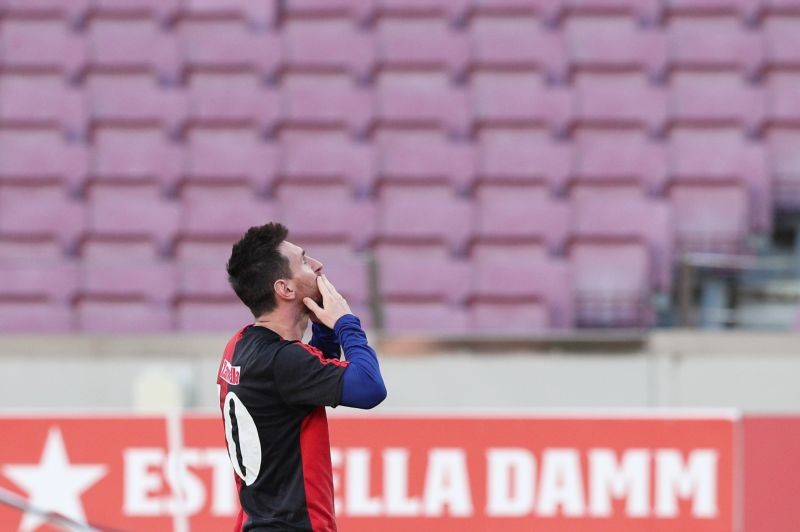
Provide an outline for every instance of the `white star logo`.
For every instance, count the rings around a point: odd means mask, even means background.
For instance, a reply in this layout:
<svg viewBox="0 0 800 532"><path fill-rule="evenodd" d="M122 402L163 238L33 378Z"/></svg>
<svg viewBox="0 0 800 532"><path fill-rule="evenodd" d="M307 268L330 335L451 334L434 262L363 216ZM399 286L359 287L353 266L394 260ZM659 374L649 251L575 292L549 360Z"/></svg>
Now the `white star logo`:
<svg viewBox="0 0 800 532"><path fill-rule="evenodd" d="M7 465L3 467L3 474L10 479L29 494L29 504L38 509L54 512L80 522L85 522L85 515L81 500L81 494L107 474L106 465L70 465L60 428L50 428L39 463L35 465ZM43 517L26 512L19 527L19 532L32 532L47 521Z"/></svg>

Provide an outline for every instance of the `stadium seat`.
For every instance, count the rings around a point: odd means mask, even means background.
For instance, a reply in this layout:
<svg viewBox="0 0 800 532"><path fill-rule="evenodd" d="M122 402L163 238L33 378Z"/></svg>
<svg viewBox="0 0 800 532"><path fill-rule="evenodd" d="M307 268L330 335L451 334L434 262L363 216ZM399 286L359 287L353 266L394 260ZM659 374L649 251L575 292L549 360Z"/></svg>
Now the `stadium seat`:
<svg viewBox="0 0 800 532"><path fill-rule="evenodd" d="M336 72L349 74L355 79L365 79L371 75L375 62L375 53L372 33L357 29L352 22L346 19L291 19L285 25L281 33L283 61L290 72L295 71L315 73Z"/></svg>
<svg viewBox="0 0 800 532"><path fill-rule="evenodd" d="M57 182L76 190L81 188L86 183L88 162L88 153L85 145L64 141L59 132L33 129L29 130L13 129L0 130L0 182L30 183L41 182Z"/></svg>
<svg viewBox="0 0 800 532"><path fill-rule="evenodd" d="M62 20L27 18L9 18L0 19L0 67L4 71L20 72L25 71L45 71L58 73L73 79L82 74L86 64L86 44L81 35L71 30Z"/></svg>
<svg viewBox="0 0 800 532"><path fill-rule="evenodd" d="M462 259L452 257L447 247L435 244L422 245L378 244L374 249L379 282L379 292L383 301L438 301L456 303L463 303L469 289L469 264Z"/></svg>
<svg viewBox="0 0 800 532"><path fill-rule="evenodd" d="M247 186L223 185L185 185L181 191L180 198L183 214L180 226L181 238L216 240L224 238L237 239L252 225L261 225L275 218L277 213L273 202L257 197Z"/></svg>
<svg viewBox="0 0 800 532"><path fill-rule="evenodd" d="M463 31L457 31L447 25L445 20L438 18L387 18L380 19L375 30L376 34L377 67L381 69L424 70L438 70L450 73L454 78L462 76L467 66L469 53L467 37Z"/></svg>
<svg viewBox="0 0 800 532"><path fill-rule="evenodd" d="M69 304L77 294L79 277L76 261L61 258L47 261L34 261L23 259L12 260L5 258L0 258L0 301L6 300L29 301L45 301L56 304Z"/></svg>
<svg viewBox="0 0 800 532"><path fill-rule="evenodd" d="M362 24L366 24L372 20L375 14L376 0L285 0L281 6L281 12L284 19L297 18L327 18L342 17L349 18Z"/></svg>
<svg viewBox="0 0 800 532"><path fill-rule="evenodd" d="M162 81L173 81L178 77L179 57L179 44L175 34L159 27L156 21L148 19L106 18L96 18L91 21L88 31L87 45L89 56L89 63L92 70L117 73L122 72L140 72L148 73Z"/></svg>
<svg viewBox="0 0 800 532"><path fill-rule="evenodd" d="M766 17L762 24L764 38L766 42L766 66L771 69L800 69L800 57L794 52L800 44L800 22L794 17L778 15Z"/></svg>
<svg viewBox="0 0 800 532"><path fill-rule="evenodd" d="M137 18L148 17L163 25L173 23L178 14L179 6L183 0L91 0L91 14L95 16L106 17L118 17Z"/></svg>
<svg viewBox="0 0 800 532"><path fill-rule="evenodd" d="M183 17L217 19L237 19L248 23L255 28L263 29L274 25L277 17L278 5L274 0L182 0L179 15Z"/></svg>
<svg viewBox="0 0 800 532"><path fill-rule="evenodd" d="M174 330L173 318L170 308L161 304L131 300L127 301L109 300L87 300L79 301L76 308L77 318L77 329L84 333L151 333L168 332Z"/></svg>
<svg viewBox="0 0 800 532"><path fill-rule="evenodd" d="M120 75L90 74L87 80L89 110L93 125L108 125L124 127L159 126L169 133L176 133L184 125L187 114L187 102L183 92L173 88L159 87L153 78L147 75Z"/></svg>
<svg viewBox="0 0 800 532"><path fill-rule="evenodd" d="M471 202L455 195L450 188L445 185L413 186L406 185L387 185L380 188L378 200L378 233L377 237L380 242L405 243L447 243L455 250L463 249L471 232L472 208Z"/></svg>
<svg viewBox="0 0 800 532"><path fill-rule="evenodd" d="M797 0L762 0L761 4L761 8L769 14L794 15L800 14L800 2Z"/></svg>
<svg viewBox="0 0 800 532"><path fill-rule="evenodd" d="M354 252L349 244L343 243L331 243L308 240L300 234L296 232L294 226L289 226L289 240L303 247L309 255L323 263L323 272L331 281L352 307L364 307L370 301L370 267L369 260L365 254ZM365 319L361 314L356 314Z"/></svg>
<svg viewBox="0 0 800 532"><path fill-rule="evenodd" d="M616 15L621 14L637 16L641 20L647 22L652 22L660 19L663 14L663 6L661 0L565 0L565 8L569 14L590 15Z"/></svg>
<svg viewBox="0 0 800 532"><path fill-rule="evenodd" d="M546 301L474 301L467 306L468 322L470 332L492 335L525 334L540 332L553 328L550 317L550 310Z"/></svg>
<svg viewBox="0 0 800 532"><path fill-rule="evenodd" d="M0 237L22 240L50 240L59 242L67 252L73 250L84 233L86 208L84 203L69 197L64 188L57 184L41 184L39 185L8 185L0 186Z"/></svg>
<svg viewBox="0 0 800 532"><path fill-rule="evenodd" d="M164 197L158 187L151 184L94 184L88 188L88 231L92 237L112 239L145 239L163 249L168 249L176 235L181 214L179 204L175 201Z"/></svg>
<svg viewBox="0 0 800 532"><path fill-rule="evenodd" d="M650 271L649 254L645 245L636 242L620 243L576 242L571 246L569 254L574 273L575 300L578 325L586 327L636 327L650 324L652 317L648 303Z"/></svg>
<svg viewBox="0 0 800 532"><path fill-rule="evenodd" d="M398 127L436 128L453 133L462 133L466 131L468 123L468 107L467 96L464 90L449 83L446 74L434 72L405 72L391 71L381 73L376 83L376 117L379 126Z"/></svg>
<svg viewBox="0 0 800 532"><path fill-rule="evenodd" d="M194 73L189 77L187 85L188 115L192 125L207 126L249 126L258 128L260 132L271 133L279 123L281 112L280 96L277 91L264 86L254 73L224 73L200 71Z"/></svg>
<svg viewBox="0 0 800 532"><path fill-rule="evenodd" d="M256 131L248 128L233 128L227 129L211 128L194 128L187 133L187 153L186 176L189 183L230 184L247 183L256 191L268 190L272 186L278 166L278 153L273 143L267 142L260 138Z"/></svg>
<svg viewBox="0 0 800 532"><path fill-rule="evenodd" d="M749 233L749 213L748 194L744 187L734 184L703 185L699 184L678 184L670 187L669 196L674 212L675 228L678 246L681 251L694 251L736 253L746 251L746 238Z"/></svg>
<svg viewBox="0 0 800 532"><path fill-rule="evenodd" d="M553 252L562 250L571 223L570 210L567 203L552 198L547 187L540 185L488 184L477 187L475 194L475 229L473 235L476 240L482 242L501 242L510 243L533 242L543 244Z"/></svg>
<svg viewBox="0 0 800 532"><path fill-rule="evenodd" d="M280 167L278 173L282 181L339 182L349 183L355 189L362 192L371 189L374 183L374 173L373 144L355 142L346 135L336 134L319 134L300 132L294 134L282 135Z"/></svg>
<svg viewBox="0 0 800 532"><path fill-rule="evenodd" d="M560 80L564 78L566 63L565 56L566 52L564 43L560 33L543 29L538 18L518 15L505 17L489 16L477 16L472 19L469 33L471 48L471 64L474 69L521 71L536 70L544 74L547 78Z"/></svg>
<svg viewBox="0 0 800 532"><path fill-rule="evenodd" d="M471 332L466 311L462 306L439 302L387 302L383 305L382 312L385 332L390 335L439 334L463 334Z"/></svg>
<svg viewBox="0 0 800 532"><path fill-rule="evenodd" d="M664 90L649 83L645 77L638 73L586 73L577 74L575 82L576 120L578 126L613 128L638 127L652 134L658 134L662 132L665 125L667 114L667 96Z"/></svg>
<svg viewBox="0 0 800 532"><path fill-rule="evenodd" d="M553 191L562 192L571 173L572 161L572 144L553 141L544 131L532 129L505 129L495 128L480 131L478 139L478 180L486 183L507 182L532 184L537 183L546 183Z"/></svg>
<svg viewBox="0 0 800 532"><path fill-rule="evenodd" d="M175 244L175 263L177 282L177 297L182 300L233 300L235 295L227 280L226 265L231 253L232 241L227 239L221 239L217 241L182 239Z"/></svg>
<svg viewBox="0 0 800 532"><path fill-rule="evenodd" d="M637 130L581 129L575 133L574 150L573 186L588 185L610 185L631 184L653 193L663 192L667 176L667 164L666 151L661 142L653 142Z"/></svg>
<svg viewBox="0 0 800 532"><path fill-rule="evenodd" d="M800 126L800 100L797 96L800 92L800 73L788 71L775 71L769 73L767 81L767 117L769 124L774 125Z"/></svg>
<svg viewBox="0 0 800 532"><path fill-rule="evenodd" d="M664 7L668 15L677 15L688 14L698 16L727 15L737 15L745 19L750 19L756 16L761 0L755 2L751 0L666 0Z"/></svg>
<svg viewBox="0 0 800 532"><path fill-rule="evenodd" d="M66 305L58 305L48 302L35 301L25 302L16 300L6 301L0 300L0 332L9 333L34 333L38 335L45 333L68 333L73 331L75 326L73 313L70 307Z"/></svg>
<svg viewBox="0 0 800 532"><path fill-rule="evenodd" d="M178 331L187 332L215 332L232 334L243 327L254 322L253 316L245 305L238 300L226 301L182 301L178 303L176 311L176 325Z"/></svg>
<svg viewBox="0 0 800 532"><path fill-rule="evenodd" d="M40 18L60 18L75 25L79 25L88 14L91 0L38 0L34 1L28 0L3 0L0 4L0 15L5 15L13 17L37 19Z"/></svg>
<svg viewBox="0 0 800 532"><path fill-rule="evenodd" d="M60 76L52 74L36 75L22 75L9 74L0 76L0 124L4 127L48 127L58 129L71 138L85 136L87 122L87 103L84 93L66 84Z"/></svg>
<svg viewBox="0 0 800 532"><path fill-rule="evenodd" d="M778 208L786 210L800 210L800 149L800 129L780 128L770 128L766 138L768 142L770 159L770 167L774 185L774 193L775 203Z"/></svg>
<svg viewBox="0 0 800 532"><path fill-rule="evenodd" d="M421 184L446 183L460 190L465 190L473 182L475 173L475 160L471 146L465 143L453 142L437 131L410 132L386 131L378 133L375 143L377 149L378 177L382 183L405 182Z"/></svg>
<svg viewBox="0 0 800 532"><path fill-rule="evenodd" d="M371 125L373 118L373 96L371 92L356 85L350 77L334 74L288 74L283 77L281 91L281 120L286 128L343 128L358 136L366 135Z"/></svg>
<svg viewBox="0 0 800 532"><path fill-rule="evenodd" d="M536 15L545 21L549 24L555 24L563 13L566 0L472 0L468 11L473 14L482 14L502 16Z"/></svg>
<svg viewBox="0 0 800 532"><path fill-rule="evenodd" d="M514 127L547 126L555 133L562 132L571 120L573 112L571 94L565 89L545 87L540 75L536 73L515 72L507 73L493 73L478 71L472 76L470 98L473 125L476 127L491 126Z"/></svg>
<svg viewBox="0 0 800 532"><path fill-rule="evenodd" d="M101 182L129 182L133 181L158 183L164 190L173 191L180 180L184 167L184 156L182 148L177 144L168 141L165 135L160 129L148 128L133 129L123 128L101 128L95 132L92 155L91 174L93 180Z"/></svg>
<svg viewBox="0 0 800 532"><path fill-rule="evenodd" d="M569 59L571 70L609 71L630 70L637 70L648 73L653 78L660 78L665 71L667 55L667 46L663 33L656 28L646 30L637 26L635 19L627 16L570 16L565 22L563 30L570 54Z"/></svg>

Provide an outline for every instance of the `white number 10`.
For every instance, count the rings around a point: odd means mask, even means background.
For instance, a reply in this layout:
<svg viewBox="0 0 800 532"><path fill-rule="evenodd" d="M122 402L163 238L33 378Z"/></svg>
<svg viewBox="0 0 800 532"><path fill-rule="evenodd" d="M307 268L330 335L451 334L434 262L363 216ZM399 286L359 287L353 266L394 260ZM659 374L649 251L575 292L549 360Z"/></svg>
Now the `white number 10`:
<svg viewBox="0 0 800 532"><path fill-rule="evenodd" d="M223 405L223 414L228 451L231 462L235 471L248 487L256 480L260 471L262 454L258 431L252 417L245 406L234 392L230 392L226 395Z"/></svg>

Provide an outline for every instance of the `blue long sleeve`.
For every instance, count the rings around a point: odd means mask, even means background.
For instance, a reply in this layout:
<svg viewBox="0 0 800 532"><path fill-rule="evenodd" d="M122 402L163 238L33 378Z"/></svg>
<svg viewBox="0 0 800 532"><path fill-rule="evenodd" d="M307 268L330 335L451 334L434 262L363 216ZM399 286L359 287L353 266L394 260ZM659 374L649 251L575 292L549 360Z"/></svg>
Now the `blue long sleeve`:
<svg viewBox="0 0 800 532"><path fill-rule="evenodd" d="M341 354L341 348L336 333L324 325L316 322L312 322L312 336L309 345L315 347L321 351L326 358L334 358L339 359Z"/></svg>
<svg viewBox="0 0 800 532"><path fill-rule="evenodd" d="M350 363L344 373L340 404L346 406L365 409L373 408L382 402L387 396L386 388L380 370L376 353L368 344L366 335L361 326L359 319L351 314L340 317L334 326L334 331L338 339L339 344L344 348L344 356Z"/></svg>

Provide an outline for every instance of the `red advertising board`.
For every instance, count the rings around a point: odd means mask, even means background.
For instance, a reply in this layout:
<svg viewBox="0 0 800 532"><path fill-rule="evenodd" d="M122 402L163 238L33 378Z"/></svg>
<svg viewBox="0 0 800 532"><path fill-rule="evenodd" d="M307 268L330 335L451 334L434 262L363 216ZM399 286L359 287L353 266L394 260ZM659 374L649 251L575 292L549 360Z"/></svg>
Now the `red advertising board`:
<svg viewBox="0 0 800 532"><path fill-rule="evenodd" d="M330 420L332 452L338 522L341 531L485 531L546 530L555 532L662 531L728 532L741 529L736 522L738 474L737 419L731 416L539 415L370 415L334 416ZM0 487L33 505L102 527L124 530L230 530L238 504L220 420L215 415L186 415L181 418L137 417L0 417ZM0 505L0 530L55 530L39 516Z"/></svg>

